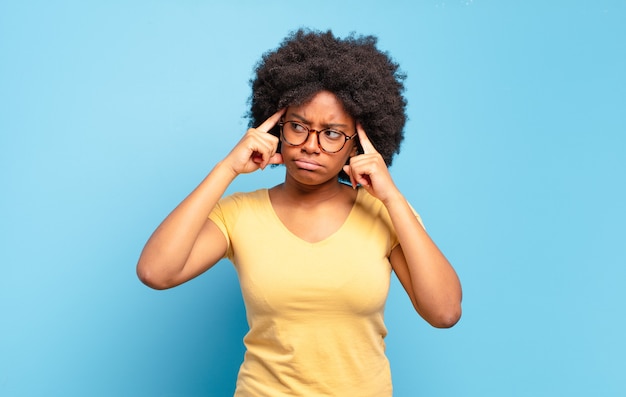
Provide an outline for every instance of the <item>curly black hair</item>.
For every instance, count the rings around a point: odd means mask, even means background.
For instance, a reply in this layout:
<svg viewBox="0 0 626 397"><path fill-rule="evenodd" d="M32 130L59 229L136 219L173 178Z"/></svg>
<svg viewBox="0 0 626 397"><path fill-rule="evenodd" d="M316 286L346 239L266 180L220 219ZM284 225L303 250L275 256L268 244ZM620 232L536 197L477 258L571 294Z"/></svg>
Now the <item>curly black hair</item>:
<svg viewBox="0 0 626 397"><path fill-rule="evenodd" d="M399 153L404 134L406 100L403 95L405 75L387 53L376 48L377 38L373 36L357 36L353 33L344 39L336 38L331 31L323 32L306 29L300 29L287 36L277 49L265 53L255 68L255 76L251 79L252 93L249 101L251 106L249 113L250 126L258 126L280 108L304 104L320 91L330 91L341 101L346 111L363 126L370 140L387 165L391 165L394 154ZM279 137L279 130L276 126L269 132ZM342 172L339 179L348 180L347 176Z"/></svg>

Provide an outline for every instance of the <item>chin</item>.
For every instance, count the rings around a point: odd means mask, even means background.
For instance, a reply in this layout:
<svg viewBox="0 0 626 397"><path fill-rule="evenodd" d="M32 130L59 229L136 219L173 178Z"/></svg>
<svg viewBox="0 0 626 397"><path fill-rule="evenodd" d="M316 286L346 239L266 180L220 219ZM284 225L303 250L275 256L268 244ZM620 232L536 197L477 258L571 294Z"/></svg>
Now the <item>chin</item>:
<svg viewBox="0 0 626 397"><path fill-rule="evenodd" d="M314 186L326 184L330 182L334 182L338 181L337 175L333 176L324 175L311 171L299 169L294 172L290 172L290 178L294 181L300 184L305 185Z"/></svg>

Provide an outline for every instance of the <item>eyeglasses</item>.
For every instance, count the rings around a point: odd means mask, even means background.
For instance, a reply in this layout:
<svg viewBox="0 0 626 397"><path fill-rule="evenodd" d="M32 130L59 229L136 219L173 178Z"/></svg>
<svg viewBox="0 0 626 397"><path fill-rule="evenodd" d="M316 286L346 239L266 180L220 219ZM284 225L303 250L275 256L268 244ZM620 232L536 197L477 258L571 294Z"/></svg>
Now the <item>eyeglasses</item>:
<svg viewBox="0 0 626 397"><path fill-rule="evenodd" d="M344 132L332 129L314 130L297 121L282 121L278 123L281 129L281 134L284 142L292 146L298 146L302 145L307 141L310 134L314 132L317 134L318 147L326 153L336 153L342 150L348 140L354 139L357 135L347 136Z"/></svg>

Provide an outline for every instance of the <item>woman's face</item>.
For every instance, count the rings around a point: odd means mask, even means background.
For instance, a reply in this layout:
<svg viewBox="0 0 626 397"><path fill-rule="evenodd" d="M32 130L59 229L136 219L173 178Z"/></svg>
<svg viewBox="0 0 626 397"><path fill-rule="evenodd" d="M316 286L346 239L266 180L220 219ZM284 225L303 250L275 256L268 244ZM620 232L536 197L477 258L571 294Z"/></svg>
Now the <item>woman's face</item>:
<svg viewBox="0 0 626 397"><path fill-rule="evenodd" d="M313 96L311 100L299 106L289 106L283 118L284 122L294 121L310 130L305 142L297 146L291 145L285 141L286 129L296 125L283 126L281 152L288 176L301 183L309 185L321 184L332 180L336 181L339 173L350 157L356 154L356 126L355 121L345 110L342 104L332 92L322 91ZM329 134L339 136L341 141L345 141L345 146L335 153L329 153L320 148L317 131L331 129ZM344 136L355 138L346 140ZM341 132L345 135L339 135L334 132ZM322 145L326 146L322 136Z"/></svg>

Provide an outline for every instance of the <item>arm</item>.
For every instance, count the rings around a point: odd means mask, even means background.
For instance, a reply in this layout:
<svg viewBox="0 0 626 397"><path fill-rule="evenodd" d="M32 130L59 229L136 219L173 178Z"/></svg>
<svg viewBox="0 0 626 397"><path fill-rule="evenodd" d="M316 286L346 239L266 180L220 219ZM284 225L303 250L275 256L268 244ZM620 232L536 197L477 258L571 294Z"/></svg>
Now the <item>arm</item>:
<svg viewBox="0 0 626 397"><path fill-rule="evenodd" d="M461 306L462 292L460 282L456 273L451 265L420 224L406 201L401 195L392 200L388 201L386 205L390 215L400 243L391 253L390 260L393 268L419 314L434 327L447 328L457 323L461 315Z"/></svg>
<svg viewBox="0 0 626 397"><path fill-rule="evenodd" d="M267 132L276 124L284 111L279 111L272 116L256 129L250 129L225 159L218 163L198 187L177 206L163 221L148 240L140 256L137 266L137 274L141 281L152 288L159 289L170 288L185 282L209 269L223 257L227 248L227 241L217 226L209 220L208 216L233 180L240 174L263 169L268 165L282 162L282 157L276 153L278 139Z"/></svg>
<svg viewBox="0 0 626 397"><path fill-rule="evenodd" d="M370 142L361 126L357 124L357 130L364 154L353 157L345 170L350 177L353 185L360 184L371 194L383 202L389 213L400 243L391 253L390 260L393 268L419 314L433 326L444 328L453 326L461 317L461 302L462 294L460 282L456 273L448 261L428 235L417 219L407 202L395 185L382 158Z"/></svg>

